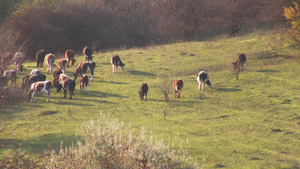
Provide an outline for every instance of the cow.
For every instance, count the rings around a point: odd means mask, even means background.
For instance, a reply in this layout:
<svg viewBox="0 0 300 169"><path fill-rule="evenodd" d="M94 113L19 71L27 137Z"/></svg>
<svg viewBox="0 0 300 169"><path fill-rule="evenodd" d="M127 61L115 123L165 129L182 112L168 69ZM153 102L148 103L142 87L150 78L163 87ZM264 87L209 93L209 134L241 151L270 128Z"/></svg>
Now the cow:
<svg viewBox="0 0 300 169"><path fill-rule="evenodd" d="M32 83L29 91L27 97L29 102L35 102L36 100L37 94L40 93L44 93L48 95L48 98L47 102L51 101L50 100L50 94L52 86L52 85L51 81L40 81Z"/></svg>
<svg viewBox="0 0 300 169"><path fill-rule="evenodd" d="M49 70L52 74L53 65L55 61L56 58L54 54L50 53L46 55L44 59L44 61L47 65L47 73L49 73Z"/></svg>
<svg viewBox="0 0 300 169"><path fill-rule="evenodd" d="M210 82L208 74L204 71L201 71L198 73L197 80L199 84L198 89L199 87L199 91L204 91L204 85L206 84L211 88L212 88L211 81Z"/></svg>
<svg viewBox="0 0 300 169"><path fill-rule="evenodd" d="M180 98L180 94L183 87L183 81L181 79L177 79L173 82L173 86L175 93L175 98L178 97L176 98Z"/></svg>
<svg viewBox="0 0 300 169"><path fill-rule="evenodd" d="M46 53L44 50L39 50L36 54L36 58L37 66L35 67L43 67L44 57L45 59Z"/></svg>
<svg viewBox="0 0 300 169"><path fill-rule="evenodd" d="M23 65L22 64L24 60L24 55L20 52L16 52L14 56L13 60L15 64L17 69L17 73L22 72L23 69Z"/></svg>
<svg viewBox="0 0 300 169"><path fill-rule="evenodd" d="M144 95L145 97L145 101L147 101L147 93L149 88L148 87L147 83L142 83L140 86L140 90L138 92L140 96L140 100L143 101L144 99Z"/></svg>
<svg viewBox="0 0 300 169"><path fill-rule="evenodd" d="M59 78L59 75L63 73L61 69L58 69L53 72L53 76L54 80L58 75Z"/></svg>
<svg viewBox="0 0 300 169"><path fill-rule="evenodd" d="M67 60L67 67L69 67L69 64L71 60L71 66L73 66L76 60L75 58L74 60L74 57L75 55L73 50L69 49L68 50L67 49L65 53L65 57Z"/></svg>
<svg viewBox="0 0 300 169"><path fill-rule="evenodd" d="M74 80L70 79L67 75L63 74L60 74L58 78L58 82L56 79L54 82L55 84L54 85L57 90L57 92L61 91L62 88L64 92L64 98L66 98L66 92L69 91L69 95L70 95L69 99L72 99L72 97L74 94L75 87L76 83L74 78Z"/></svg>
<svg viewBox="0 0 300 169"><path fill-rule="evenodd" d="M119 67L120 65L123 72L125 68L125 64L123 63L122 62L119 56L120 55L113 55L111 59L111 63L113 68L113 73L117 73L117 71L118 65Z"/></svg>
<svg viewBox="0 0 300 169"><path fill-rule="evenodd" d="M237 59L237 61L232 63L234 66L234 70L237 70L237 74L236 78L238 81L238 76L240 71L243 71L243 65L246 61L246 56L243 52L241 55L240 53Z"/></svg>
<svg viewBox="0 0 300 169"><path fill-rule="evenodd" d="M2 61L1 59L2 64L2 68L5 70L9 69L8 68L8 65L13 58L13 54L11 53L6 53L2 55Z"/></svg>
<svg viewBox="0 0 300 169"><path fill-rule="evenodd" d="M92 61L93 55L92 57L93 52L91 48L87 47L86 46L83 50L84 60L87 61Z"/></svg>
<svg viewBox="0 0 300 169"><path fill-rule="evenodd" d="M87 93L88 88L87 90L88 87L88 84L89 80L87 75L82 75L79 80L80 82L80 88L81 92L83 92L85 87L86 89L86 95Z"/></svg>
<svg viewBox="0 0 300 169"><path fill-rule="evenodd" d="M62 71L65 75L65 70L67 66L67 62L69 62L65 59L61 59L59 60L58 61L58 69L62 70Z"/></svg>
<svg viewBox="0 0 300 169"><path fill-rule="evenodd" d="M32 83L40 81L45 81L46 79L46 75L44 75L40 73L40 74L31 75L27 75L23 77L21 85L21 89L24 90L22 89L26 89L30 87Z"/></svg>
<svg viewBox="0 0 300 169"><path fill-rule="evenodd" d="M91 77L91 81L93 81L94 73L94 71L96 64L94 61L83 61L85 62L81 62L77 67L74 73L74 75L75 79L76 79L78 75L82 75L90 71L91 75L92 75Z"/></svg>
<svg viewBox="0 0 300 169"><path fill-rule="evenodd" d="M31 75L33 75L40 74L40 70L38 69L33 69L30 74Z"/></svg>
<svg viewBox="0 0 300 169"><path fill-rule="evenodd" d="M11 80L11 85L15 84L16 85L17 71L15 70L6 70L3 75L3 77L6 77L8 82L8 80Z"/></svg>

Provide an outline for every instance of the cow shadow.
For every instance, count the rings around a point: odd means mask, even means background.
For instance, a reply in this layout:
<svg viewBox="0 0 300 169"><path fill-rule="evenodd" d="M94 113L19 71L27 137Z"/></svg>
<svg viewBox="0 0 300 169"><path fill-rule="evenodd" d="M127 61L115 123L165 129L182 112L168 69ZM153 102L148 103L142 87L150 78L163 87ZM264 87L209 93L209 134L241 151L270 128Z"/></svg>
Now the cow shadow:
<svg viewBox="0 0 300 169"><path fill-rule="evenodd" d="M135 70L129 70L131 71L127 71L132 75L136 75L145 76L155 77L156 75L156 74L148 72L139 71Z"/></svg>
<svg viewBox="0 0 300 169"><path fill-rule="evenodd" d="M49 148L55 149L56 152L59 152L60 146L63 140L63 147L68 146L80 139L78 136L74 135L54 134L44 134L44 135L30 139L0 139L0 142L4 142L6 143L2 146L2 150L9 149L17 149L21 148L21 150L29 153L36 154L40 154L40 153L45 151Z"/></svg>
<svg viewBox="0 0 300 169"><path fill-rule="evenodd" d="M126 98L130 98L127 96L125 96L117 94L103 92L97 91L91 91L93 92L89 92L88 95L92 97L96 97L107 98L111 97Z"/></svg>
<svg viewBox="0 0 300 169"><path fill-rule="evenodd" d="M266 73L276 73L281 71L278 70L266 69L264 70L258 70L255 72Z"/></svg>
<svg viewBox="0 0 300 169"><path fill-rule="evenodd" d="M107 81L101 80L103 81L98 81L104 83L117 84L129 84L127 83L121 82L111 81Z"/></svg>
<svg viewBox="0 0 300 169"><path fill-rule="evenodd" d="M242 89L236 88L218 88L217 91L224 92L237 92L242 91Z"/></svg>

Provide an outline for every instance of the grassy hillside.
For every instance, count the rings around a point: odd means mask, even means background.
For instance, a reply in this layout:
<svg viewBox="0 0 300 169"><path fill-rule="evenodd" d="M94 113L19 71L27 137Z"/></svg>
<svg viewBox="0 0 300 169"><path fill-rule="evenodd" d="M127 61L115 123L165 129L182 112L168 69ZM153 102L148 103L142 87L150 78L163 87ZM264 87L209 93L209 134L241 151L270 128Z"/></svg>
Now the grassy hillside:
<svg viewBox="0 0 300 169"><path fill-rule="evenodd" d="M285 168L300 167L300 104L299 95L300 53L281 44L280 48L275 45L279 41L270 40L272 35L264 34L202 42L190 42L165 45L95 54L96 67L94 81L90 83L88 94L80 93L78 82L73 100L63 98L63 94L52 91L50 103L46 103L46 96L39 96L36 103L30 103L26 102L1 109L0 115L5 127L4 131L0 133L0 140L7 139L5 146L0 151L1 153L12 147L19 146L25 151L35 154L42 152L50 145L58 149L62 140L66 146L77 139L77 132L83 122L98 118L101 113L106 114L136 128L137 133L143 127L148 131L168 142L173 141L172 148L182 147L188 151L202 168ZM177 78L181 78L184 82L184 87L180 99L175 99L172 91L170 95L171 102L166 103L159 87L167 77L170 83ZM198 92L196 77L200 69L208 72L214 89L206 87L204 92ZM232 63L241 52L246 54L248 60L244 66L244 72L240 73L239 80L235 79ZM112 74L112 68L110 64L110 57L114 54L118 54L126 65L125 72L118 69L118 74ZM148 101L140 102L138 94L139 86L143 81L149 84ZM35 63L25 63L25 70L20 77L29 73L31 69L35 68ZM69 75L74 71L75 67L71 67L66 70ZM275 48L276 56L269 50ZM50 73L46 79L52 80ZM77 56L80 61L84 56ZM46 68L41 69L44 73ZM18 83L22 79L18 78Z"/></svg>

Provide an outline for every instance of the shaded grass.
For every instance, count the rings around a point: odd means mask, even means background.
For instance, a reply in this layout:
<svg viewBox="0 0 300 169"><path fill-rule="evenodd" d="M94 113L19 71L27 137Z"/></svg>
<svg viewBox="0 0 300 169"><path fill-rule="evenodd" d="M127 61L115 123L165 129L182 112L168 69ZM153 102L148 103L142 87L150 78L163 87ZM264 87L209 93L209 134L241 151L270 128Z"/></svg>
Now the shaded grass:
<svg viewBox="0 0 300 169"><path fill-rule="evenodd" d="M266 54L264 45L268 43L268 36L253 35L248 36L202 42L195 42L181 43L120 51L113 51L95 54L95 60L97 64L94 81L90 83L88 94L80 93L78 82L73 100L64 99L62 93L52 92L50 102L46 104L46 96L39 96L36 103L30 104L26 102L1 109L1 119L6 119L5 130L0 135L0 139L7 139L5 146L0 152L6 151L9 147L21 145L22 149L31 153L38 153L46 149L49 143L58 150L61 140L68 144L76 140L76 133L82 122L98 118L100 113L104 113L138 129L143 126L168 142L176 137L184 141L175 143L172 149L180 146L187 149L203 168L286 168L299 167L300 146L300 119L299 78L295 78L300 72L299 65L299 53L290 49L283 51L284 55L274 57L274 56ZM170 86L173 79L181 78L184 82L184 87L180 99L174 99L173 92L170 96L170 102L166 103L163 96L158 87L166 75L170 77ZM205 92L198 92L196 78L199 70L204 70L208 72L213 86L213 90L205 86ZM240 73L239 80L235 79L232 63L241 52L246 53L248 59L244 67L244 72ZM109 63L110 57L114 54L118 54L126 65L125 73L119 69L117 74L113 74ZM149 84L148 101L140 102L138 94L139 86L143 81ZM17 82L34 67L34 63L25 64L26 69L18 78ZM69 75L74 71L75 67L71 67L66 70ZM52 80L50 73L46 78ZM83 56L76 56L79 60ZM45 67L40 70L45 72Z"/></svg>

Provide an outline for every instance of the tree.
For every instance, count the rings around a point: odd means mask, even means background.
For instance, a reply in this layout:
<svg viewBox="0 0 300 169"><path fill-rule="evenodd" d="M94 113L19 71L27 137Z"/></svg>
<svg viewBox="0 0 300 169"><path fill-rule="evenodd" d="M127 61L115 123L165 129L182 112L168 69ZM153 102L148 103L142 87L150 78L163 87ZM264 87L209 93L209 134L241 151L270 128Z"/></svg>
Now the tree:
<svg viewBox="0 0 300 169"><path fill-rule="evenodd" d="M298 44L300 44L300 7L299 3L295 2L293 2L293 6L285 7L284 8L284 15L291 25L292 30L291 31L291 36L294 41Z"/></svg>

